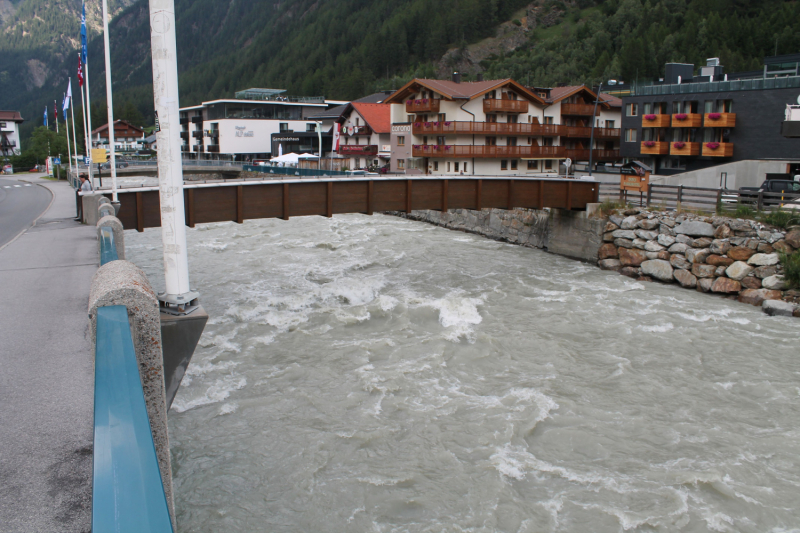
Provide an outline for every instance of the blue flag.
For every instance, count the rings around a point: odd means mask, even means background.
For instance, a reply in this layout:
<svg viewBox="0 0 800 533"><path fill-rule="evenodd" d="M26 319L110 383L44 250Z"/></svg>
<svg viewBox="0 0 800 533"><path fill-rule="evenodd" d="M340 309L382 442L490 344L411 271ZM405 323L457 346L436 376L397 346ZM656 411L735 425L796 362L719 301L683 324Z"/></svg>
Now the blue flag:
<svg viewBox="0 0 800 533"><path fill-rule="evenodd" d="M87 61L87 35L86 24L85 5L85 1L82 6L81 25L80 33L81 39L81 61L86 64Z"/></svg>
<svg viewBox="0 0 800 533"><path fill-rule="evenodd" d="M43 124L46 128L48 125L48 115L47 106L45 106L43 120Z"/></svg>

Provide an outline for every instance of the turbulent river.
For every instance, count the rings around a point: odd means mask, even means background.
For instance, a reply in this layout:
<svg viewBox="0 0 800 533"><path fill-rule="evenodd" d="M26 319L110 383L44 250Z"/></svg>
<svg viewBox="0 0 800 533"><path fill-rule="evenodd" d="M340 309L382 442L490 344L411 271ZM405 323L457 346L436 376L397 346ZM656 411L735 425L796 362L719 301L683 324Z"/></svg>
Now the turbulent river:
<svg viewBox="0 0 800 533"><path fill-rule="evenodd" d="M191 277L211 318L169 415L177 517L181 532L507 532L728 531L781 533L800 530L800 356L797 319L767 317L758 308L670 286L640 282L546 253L392 217L352 215L205 225L188 231ZM126 234L128 258L144 269L157 289L163 290L160 229Z"/></svg>

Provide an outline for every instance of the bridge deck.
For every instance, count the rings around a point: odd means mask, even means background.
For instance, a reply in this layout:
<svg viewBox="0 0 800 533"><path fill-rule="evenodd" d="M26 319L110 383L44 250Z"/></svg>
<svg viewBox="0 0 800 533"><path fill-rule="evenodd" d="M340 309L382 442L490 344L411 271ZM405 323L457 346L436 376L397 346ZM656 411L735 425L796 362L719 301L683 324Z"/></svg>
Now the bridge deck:
<svg viewBox="0 0 800 533"><path fill-rule="evenodd" d="M585 211L587 203L598 202L599 186L598 182L567 179L514 179L485 177L481 178L435 179L359 178L295 179L186 184L184 190L186 224L193 228L195 224L228 221L242 223L245 219L282 218L317 215L330 217L335 214L354 213L371 214L376 211L399 211L497 208L559 208ZM121 206L118 215L125 229L143 229L160 226L159 188L120 189L118 195Z"/></svg>

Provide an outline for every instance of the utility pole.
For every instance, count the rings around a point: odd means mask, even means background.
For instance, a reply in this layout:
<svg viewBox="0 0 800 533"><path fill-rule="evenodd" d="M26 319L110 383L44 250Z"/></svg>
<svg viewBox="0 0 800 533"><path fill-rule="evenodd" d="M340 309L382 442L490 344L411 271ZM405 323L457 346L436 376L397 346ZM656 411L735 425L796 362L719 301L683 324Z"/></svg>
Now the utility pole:
<svg viewBox="0 0 800 533"><path fill-rule="evenodd" d="M197 308L199 293L190 289L186 238L185 215L181 150L177 58L176 48L174 0L149 0L153 80L157 144L158 148L158 175L159 179L164 267L166 292L158 295L163 311L173 314L188 314Z"/></svg>
<svg viewBox="0 0 800 533"><path fill-rule="evenodd" d="M598 88L594 104L594 108L592 118L592 123L590 136L589 159L589 176L593 176L593 149L594 131L596 120L597 105L600 100L600 97L602 89L602 82L600 82Z"/></svg>

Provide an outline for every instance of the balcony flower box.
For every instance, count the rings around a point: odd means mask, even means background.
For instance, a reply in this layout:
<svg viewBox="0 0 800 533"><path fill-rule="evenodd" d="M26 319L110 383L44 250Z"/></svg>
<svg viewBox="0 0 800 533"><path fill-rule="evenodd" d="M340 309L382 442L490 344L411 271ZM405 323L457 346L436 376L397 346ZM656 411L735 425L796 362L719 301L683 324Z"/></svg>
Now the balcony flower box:
<svg viewBox="0 0 800 533"><path fill-rule="evenodd" d="M674 143L674 147L680 150L681 149L682 149L687 145L685 144L687 143L678 141Z"/></svg>
<svg viewBox="0 0 800 533"><path fill-rule="evenodd" d="M688 118L688 114L684 113L680 113L675 115L675 119L679 121L684 121Z"/></svg>
<svg viewBox="0 0 800 533"><path fill-rule="evenodd" d="M422 126L422 123L420 122L415 122L413 126L416 128L418 128Z"/></svg>
<svg viewBox="0 0 800 533"><path fill-rule="evenodd" d="M707 115L710 120L719 120L722 116L722 114L720 113L710 113Z"/></svg>
<svg viewBox="0 0 800 533"><path fill-rule="evenodd" d="M439 122L437 121L438 122L433 122L433 126L437 127L439 126Z"/></svg>
<svg viewBox="0 0 800 533"><path fill-rule="evenodd" d="M643 145L644 144L647 147L651 148L655 146L657 142L653 141L644 141Z"/></svg>
<svg viewBox="0 0 800 533"><path fill-rule="evenodd" d="M709 142L705 144L706 147L711 150L715 150L719 148L720 147L720 143L716 142Z"/></svg>
<svg viewBox="0 0 800 533"><path fill-rule="evenodd" d="M445 151L450 151L451 147L446 145L444 148L445 148Z"/></svg>
<svg viewBox="0 0 800 533"><path fill-rule="evenodd" d="M645 120L652 121L656 120L657 116L658 115L652 114L646 114L648 115L644 115Z"/></svg>
<svg viewBox="0 0 800 533"><path fill-rule="evenodd" d="M448 127L452 124L451 123L450 121L446 121L445 123L444 121L444 126Z"/></svg>
<svg viewBox="0 0 800 533"><path fill-rule="evenodd" d="M424 127L428 128L431 127L431 123L429 122L425 122L424 125Z"/></svg>

